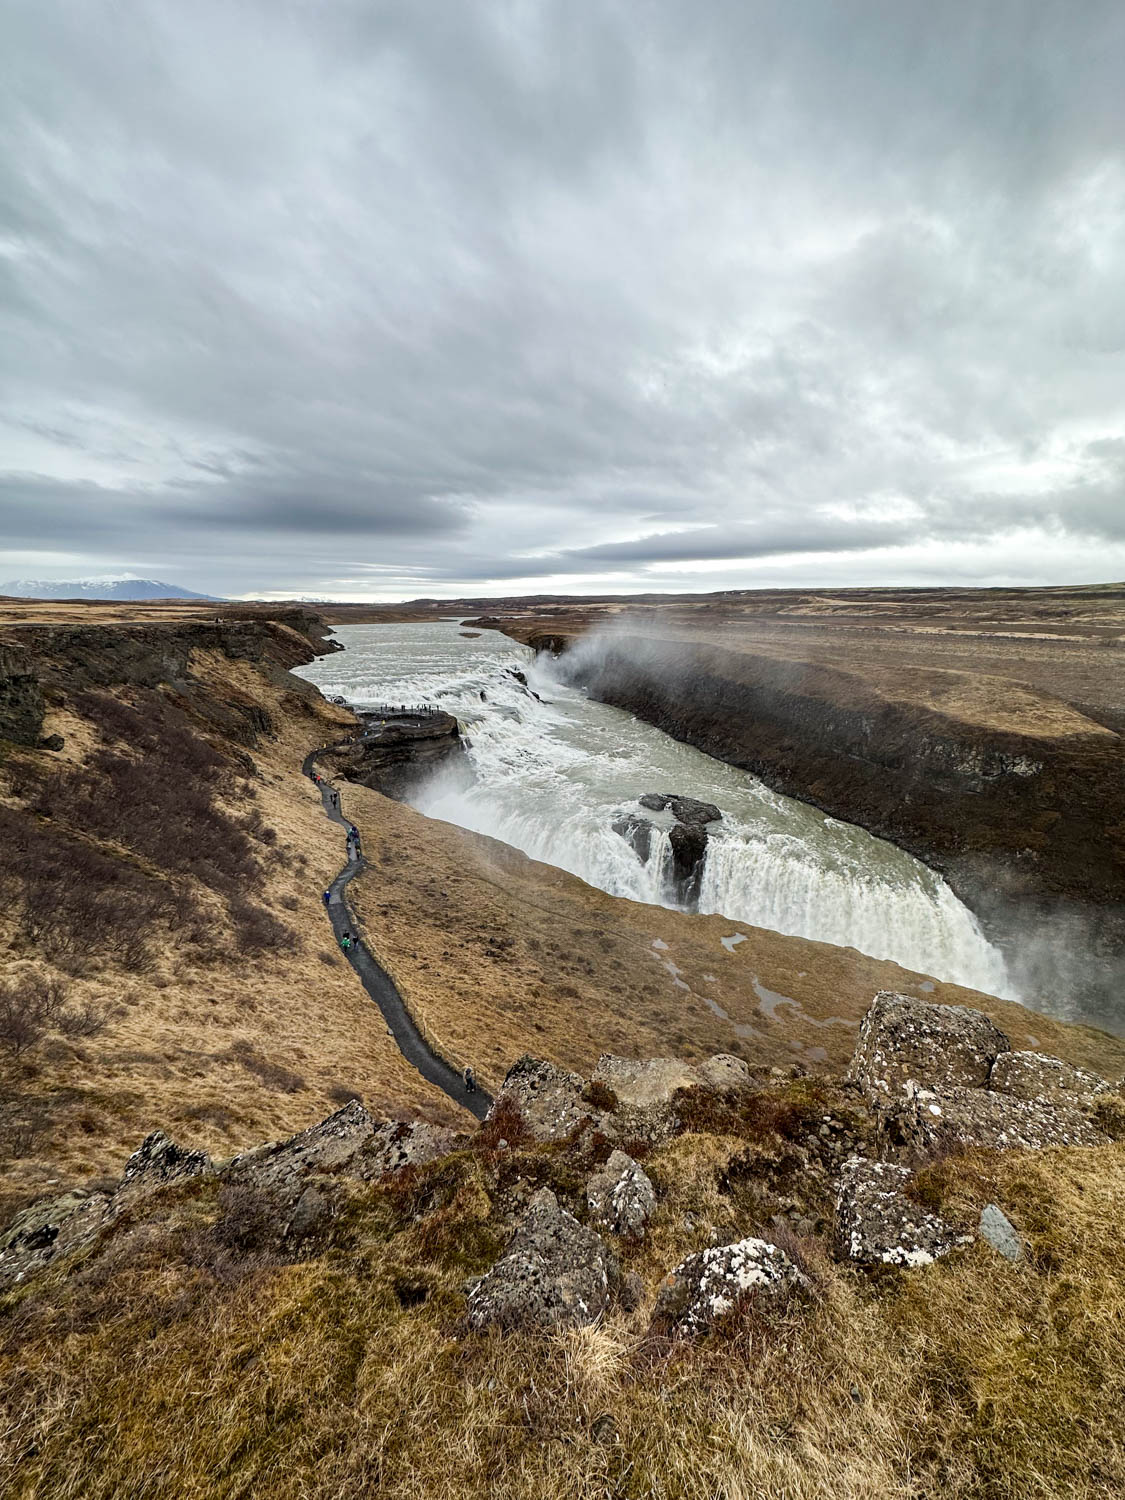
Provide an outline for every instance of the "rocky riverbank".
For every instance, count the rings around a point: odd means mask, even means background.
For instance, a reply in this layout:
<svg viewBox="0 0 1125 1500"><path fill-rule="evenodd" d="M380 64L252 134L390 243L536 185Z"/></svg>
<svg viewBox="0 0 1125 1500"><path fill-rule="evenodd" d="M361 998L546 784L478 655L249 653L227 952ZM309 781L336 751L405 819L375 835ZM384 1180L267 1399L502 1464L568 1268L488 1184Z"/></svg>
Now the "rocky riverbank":
<svg viewBox="0 0 1125 1500"><path fill-rule="evenodd" d="M438 770L457 765L469 774L457 720L444 711L412 712L388 711L359 714L361 730L354 738L331 747L323 758L323 763L346 780L365 786L398 800L404 800L417 785Z"/></svg>

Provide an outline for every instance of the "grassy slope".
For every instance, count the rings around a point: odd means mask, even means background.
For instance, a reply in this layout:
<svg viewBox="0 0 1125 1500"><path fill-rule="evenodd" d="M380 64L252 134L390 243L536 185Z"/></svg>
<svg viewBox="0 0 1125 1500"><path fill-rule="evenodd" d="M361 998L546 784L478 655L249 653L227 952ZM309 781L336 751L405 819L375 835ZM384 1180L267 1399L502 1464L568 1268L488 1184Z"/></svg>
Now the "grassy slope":
<svg viewBox="0 0 1125 1500"><path fill-rule="evenodd" d="M218 692L247 693L270 708L279 731L252 753L261 773L252 801L277 836L258 903L270 911L298 938L296 947L244 955L232 941L223 907L200 893L213 922L218 952L202 962L172 926L160 932L152 969L132 973L105 960L67 965L72 1000L109 1009L105 1032L88 1040L51 1039L22 1065L5 1067L3 1087L32 1099L46 1113L47 1125L28 1151L0 1158L0 1207L65 1187L70 1182L117 1171L145 1133L157 1126L221 1156L301 1128L337 1107L330 1091L344 1087L358 1091L376 1113L446 1119L458 1113L405 1062L333 942L322 908L320 894L344 862L341 832L324 817L317 793L299 771L304 754L321 737L338 731L339 715L325 704L317 716L298 716L280 706L281 693L251 667L217 656L194 665ZM0 914L0 944L7 978L27 972L60 972L55 954L19 938L10 912ZM67 735L65 754L77 766L99 743L90 725L61 710L46 725Z"/></svg>
<svg viewBox="0 0 1125 1500"><path fill-rule="evenodd" d="M531 860L502 843L429 819L366 788L347 786L345 807L361 829L372 870L351 887L353 899L374 944L414 1011L446 1051L495 1085L518 1054L528 1051L588 1073L602 1050L637 1056L668 1055L699 1057L726 1050L769 1064L800 1061L816 1069L841 1070L852 1054L856 1027L876 990L887 988L984 1009L1009 1033L1014 1047L1037 1047L1114 1077L1125 1071L1125 1041L1089 1028L1070 1026L971 990L939 983L855 951L785 936L716 916L686 915L609 896L566 873ZM797 1003L772 1007L756 986ZM720 939L737 932L747 939L728 953ZM708 1001L731 1017L721 1020Z"/></svg>

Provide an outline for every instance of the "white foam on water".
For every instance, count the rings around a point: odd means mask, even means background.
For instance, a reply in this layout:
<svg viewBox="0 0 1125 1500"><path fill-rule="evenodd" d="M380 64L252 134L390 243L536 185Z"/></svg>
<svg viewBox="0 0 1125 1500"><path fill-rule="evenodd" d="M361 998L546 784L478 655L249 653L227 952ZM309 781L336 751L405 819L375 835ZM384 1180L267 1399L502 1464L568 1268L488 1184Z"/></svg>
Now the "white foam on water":
<svg viewBox="0 0 1125 1500"><path fill-rule="evenodd" d="M1016 998L1000 954L988 943L974 917L935 872L883 840L771 791L755 778L693 750L620 710L588 700L582 690L557 682L549 663L495 631L463 638L457 621L425 624L341 627L336 634L347 650L319 659L300 672L329 696L340 694L360 710L384 703L432 702L457 715L467 740L473 780L455 773L436 776L410 799L421 812L497 838L617 896L672 907L676 906L667 818L654 817L650 858L643 861L612 825L623 813L640 814L636 799L645 792L673 792L718 804L724 819L711 829L698 902L699 910L788 934L822 940L997 995ZM510 673L522 670L537 699Z"/></svg>

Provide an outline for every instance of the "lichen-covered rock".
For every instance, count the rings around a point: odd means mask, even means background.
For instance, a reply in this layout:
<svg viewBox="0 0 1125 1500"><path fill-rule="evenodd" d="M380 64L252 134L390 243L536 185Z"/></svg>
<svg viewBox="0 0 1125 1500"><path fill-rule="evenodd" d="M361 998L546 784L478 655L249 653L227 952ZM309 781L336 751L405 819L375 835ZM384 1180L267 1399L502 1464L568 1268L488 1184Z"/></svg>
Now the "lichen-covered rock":
<svg viewBox="0 0 1125 1500"><path fill-rule="evenodd" d="M752 1082L749 1067L742 1059L729 1054L716 1054L700 1064L698 1070L702 1084L719 1092L728 1093L737 1092L750 1087Z"/></svg>
<svg viewBox="0 0 1125 1500"><path fill-rule="evenodd" d="M1000 1054L994 1063L988 1082L989 1089L1028 1101L1044 1101L1074 1106L1110 1091L1109 1082L1093 1073L1076 1067L1060 1059L1031 1051L1014 1051Z"/></svg>
<svg viewBox="0 0 1125 1500"><path fill-rule="evenodd" d="M1083 1111L1049 1103L1028 1101L984 1089L950 1088L939 1092L917 1088L888 1114L886 1124L889 1138L899 1143L913 1159L923 1160L968 1146L996 1149L1040 1149L1051 1146L1091 1146L1107 1144L1108 1138L1097 1130Z"/></svg>
<svg viewBox="0 0 1125 1500"><path fill-rule="evenodd" d="M118 1211L153 1191L209 1173L213 1167L207 1153L179 1146L163 1132L158 1130L149 1134L129 1159L113 1199L114 1210Z"/></svg>
<svg viewBox="0 0 1125 1500"><path fill-rule="evenodd" d="M930 1214L909 1199L903 1191L914 1174L909 1168L854 1156L845 1163L839 1182L836 1206L836 1239L840 1254L861 1264L918 1267L928 1265L951 1250L970 1243L973 1236L961 1234L936 1215Z"/></svg>
<svg viewBox="0 0 1125 1500"><path fill-rule="evenodd" d="M587 1200L592 1220L600 1227L617 1235L638 1239L643 1237L646 1225L656 1207L656 1194L652 1182L637 1162L623 1151L614 1150L601 1170L591 1177L587 1185Z"/></svg>
<svg viewBox="0 0 1125 1500"><path fill-rule="evenodd" d="M313 1173L344 1170L350 1166L373 1137L376 1124L359 1100L353 1100L322 1121L283 1141L263 1146L236 1157L222 1173L228 1183L245 1185L270 1193L280 1205L295 1202L304 1188L306 1178Z"/></svg>
<svg viewBox="0 0 1125 1500"><path fill-rule="evenodd" d="M965 1007L934 1004L885 990L877 994L863 1019L848 1076L875 1105L886 1106L900 1098L911 1081L930 1089L986 1087L998 1055L1011 1049L1009 1039L982 1012Z"/></svg>
<svg viewBox="0 0 1125 1500"><path fill-rule="evenodd" d="M689 1335L704 1334L714 1323L751 1298L771 1297L804 1284L804 1278L781 1249L762 1239L750 1238L731 1244L709 1248L688 1257L666 1276L659 1292L654 1313L654 1326Z"/></svg>
<svg viewBox="0 0 1125 1500"><path fill-rule="evenodd" d="M47 1264L56 1256L77 1248L93 1239L105 1222L110 1201L105 1195L73 1191L31 1205L16 1217L0 1235L0 1291L8 1289Z"/></svg>
<svg viewBox="0 0 1125 1500"><path fill-rule="evenodd" d="M660 1058L636 1060L603 1053L592 1075L592 1083L608 1089L616 1096L618 1103L616 1111L602 1120L601 1127L611 1138L622 1141L642 1139L655 1143L667 1140L679 1129L680 1121L673 1104L675 1093L680 1089L700 1086L703 1080L700 1071L692 1064L676 1058Z"/></svg>
<svg viewBox="0 0 1125 1500"><path fill-rule="evenodd" d="M529 1133L537 1142L564 1140L592 1111L581 1099L586 1083L581 1077L547 1061L524 1055L513 1064L495 1098L486 1120L490 1121L507 1109L515 1108Z"/></svg>
<svg viewBox="0 0 1125 1500"><path fill-rule="evenodd" d="M452 1129L420 1121L389 1121L377 1127L348 1167L349 1174L365 1179L377 1177L404 1167L425 1165L453 1151L464 1138Z"/></svg>
<svg viewBox="0 0 1125 1500"><path fill-rule="evenodd" d="M629 1107L645 1107L670 1104L677 1089L698 1086L701 1081L699 1070L691 1064L676 1058L630 1059L604 1053L600 1058L591 1080L612 1090L621 1105Z"/></svg>
<svg viewBox="0 0 1125 1500"><path fill-rule="evenodd" d="M979 1233L982 1238L1008 1260L1018 1262L1024 1259L1026 1254L1024 1243L1015 1228L1007 1217L996 1204L988 1204L982 1209L979 1224Z"/></svg>
<svg viewBox="0 0 1125 1500"><path fill-rule="evenodd" d="M596 1233L580 1224L570 1213L560 1207L553 1193L545 1187L535 1194L508 1250L468 1293L468 1320L478 1330L494 1325L507 1329L574 1327L592 1323L606 1311L618 1271L616 1259Z"/></svg>

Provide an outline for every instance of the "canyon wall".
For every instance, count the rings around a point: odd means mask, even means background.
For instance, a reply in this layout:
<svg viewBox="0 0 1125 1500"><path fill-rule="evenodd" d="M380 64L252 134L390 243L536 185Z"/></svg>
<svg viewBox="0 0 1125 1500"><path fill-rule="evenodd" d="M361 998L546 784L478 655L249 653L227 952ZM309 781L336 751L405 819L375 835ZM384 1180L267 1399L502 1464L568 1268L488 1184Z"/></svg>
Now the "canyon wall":
<svg viewBox="0 0 1125 1500"><path fill-rule="evenodd" d="M1125 743L1118 735L1044 695L1029 693L1001 681L948 672L918 673L900 683L873 682L858 673L683 640L623 634L580 645L560 658L560 671L600 700L620 707L717 758L754 773L772 787L898 844L940 871L1004 950L1014 973L1030 994L1078 993L1111 1016L1125 973ZM557 634L528 635L530 646L555 652L566 643Z"/></svg>

